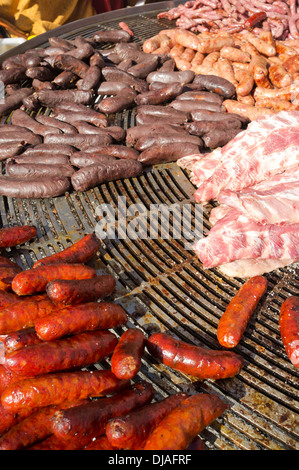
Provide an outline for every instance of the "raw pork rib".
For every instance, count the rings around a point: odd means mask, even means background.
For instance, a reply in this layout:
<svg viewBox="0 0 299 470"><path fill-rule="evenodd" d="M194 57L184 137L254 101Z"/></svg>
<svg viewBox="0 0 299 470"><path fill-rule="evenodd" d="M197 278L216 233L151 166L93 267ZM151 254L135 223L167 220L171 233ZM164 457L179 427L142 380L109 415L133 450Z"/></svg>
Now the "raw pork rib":
<svg viewBox="0 0 299 470"><path fill-rule="evenodd" d="M241 132L220 150L216 149L211 155L207 154L205 158L212 158L215 151L217 162L213 172L208 178L198 182L199 186L194 195L196 202L207 202L217 198L221 190L228 189L235 191L239 191L271 177L272 175L280 173L299 162L299 111L284 111L273 115L267 116L251 122L246 130Z"/></svg>
<svg viewBox="0 0 299 470"><path fill-rule="evenodd" d="M214 267L237 260L251 259L256 260L299 260L299 223L278 225L272 224L262 224L249 219L241 212L235 209L232 209L212 227L207 237L198 240L194 245L194 249L200 260L206 268Z"/></svg>

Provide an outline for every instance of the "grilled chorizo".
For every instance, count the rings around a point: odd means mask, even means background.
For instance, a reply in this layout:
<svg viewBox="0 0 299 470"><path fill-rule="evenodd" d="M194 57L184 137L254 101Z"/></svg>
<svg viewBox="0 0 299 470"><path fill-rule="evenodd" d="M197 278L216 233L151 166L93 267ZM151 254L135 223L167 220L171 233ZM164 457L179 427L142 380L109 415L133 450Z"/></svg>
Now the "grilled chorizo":
<svg viewBox="0 0 299 470"><path fill-rule="evenodd" d="M239 372L243 365L243 360L241 356L231 351L212 350L200 346L189 344L181 340L176 339L165 333L154 333L147 341L147 348L152 355L164 364L169 367L200 379L222 379L235 376Z"/></svg>
<svg viewBox="0 0 299 470"><path fill-rule="evenodd" d="M221 345L227 348L233 348L240 342L247 325L261 298L265 293L268 285L266 277L261 276L256 276L244 283L237 293L232 299L220 319L217 329L217 339Z"/></svg>
<svg viewBox="0 0 299 470"><path fill-rule="evenodd" d="M15 246L29 241L36 237L37 233L36 227L31 225L25 225L21 226L17 226L4 228L0 229L0 248Z"/></svg>
<svg viewBox="0 0 299 470"><path fill-rule="evenodd" d="M290 296L282 303L280 311L279 321L279 325L282 341L288 357L291 362L295 367L299 367L299 296Z"/></svg>
<svg viewBox="0 0 299 470"><path fill-rule="evenodd" d="M118 378L127 379L132 379L137 374L141 367L141 360L145 345L145 341L146 339L142 331L138 329L127 329L121 336L118 343L113 352L111 359L111 370Z"/></svg>

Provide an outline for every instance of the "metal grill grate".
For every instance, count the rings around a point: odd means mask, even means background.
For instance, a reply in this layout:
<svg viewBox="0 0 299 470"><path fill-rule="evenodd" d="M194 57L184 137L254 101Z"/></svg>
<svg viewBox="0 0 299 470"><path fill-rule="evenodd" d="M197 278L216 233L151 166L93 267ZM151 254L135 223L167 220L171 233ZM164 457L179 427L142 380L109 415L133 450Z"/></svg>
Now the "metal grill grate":
<svg viewBox="0 0 299 470"><path fill-rule="evenodd" d="M202 432L207 449L234 450L277 450L298 449L299 428L298 423L298 369L292 366L286 355L280 336L278 323L280 304L290 295L299 295L298 279L299 275L298 269L285 268L267 275L269 282L269 292L253 316L242 340L235 350L245 358L245 366L235 378L225 380L197 382L155 362L147 353L144 357L142 369L137 379L152 381L156 391L156 398L160 399L170 393L182 390L216 393L231 405L231 409ZM94 264L99 273L112 273L117 279L117 288L113 298L125 308L130 316L129 326L138 326L149 334L159 329L173 333L184 340L212 348L219 348L216 333L218 321L230 300L242 284L240 279L226 278L215 269L205 270L193 252L184 248L184 240L160 239L112 240L105 241ZM38 239L24 247L10 250L8 255L25 269L31 267L35 260L61 250L80 239L84 234L92 232L98 221L96 209L100 204L108 203L117 208L118 196L125 196L127 205L140 202L148 209L151 204L191 204L194 216L195 204L193 200L194 187L190 182L187 174L175 164L153 166L137 178L104 184L83 193L72 193L64 197L45 200L15 200L4 197L0 198L2 226L31 223L38 227ZM118 26L121 18L133 29L136 41L141 41L172 25L165 20L157 21L157 13L180 2L164 2L100 15L59 28L60 36L71 39L78 35L91 36L97 29L112 29ZM135 111L131 110L115 116L115 123L126 129L134 125ZM47 45L48 33L17 49L21 52L30 47L43 47ZM212 206L208 204L203 215L204 231L209 231L208 215ZM99 368L109 367L109 361L94 365ZM115 332L119 336L124 329L119 327Z"/></svg>

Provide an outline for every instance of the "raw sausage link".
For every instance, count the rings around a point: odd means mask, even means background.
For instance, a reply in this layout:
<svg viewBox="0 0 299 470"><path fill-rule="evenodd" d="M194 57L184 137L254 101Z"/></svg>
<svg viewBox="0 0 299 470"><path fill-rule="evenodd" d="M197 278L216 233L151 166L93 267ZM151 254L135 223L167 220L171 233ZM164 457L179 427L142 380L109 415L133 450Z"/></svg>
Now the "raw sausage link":
<svg viewBox="0 0 299 470"><path fill-rule="evenodd" d="M286 351L289 358L291 362L295 367L299 367L299 296L291 296L284 301L281 307L279 321L280 331L282 340Z"/></svg>
<svg viewBox="0 0 299 470"><path fill-rule="evenodd" d="M166 416L154 430L145 444L144 450L185 450L196 436L199 433L207 426L221 415L229 406L224 403L220 398L215 395L200 393L187 398L183 401Z"/></svg>
<svg viewBox="0 0 299 470"><path fill-rule="evenodd" d="M151 384L147 383L140 383L126 390L111 397L93 401L85 405L75 407L71 409L57 412L54 416L52 422L52 432L58 437L62 439L72 436L84 440L85 446L90 442L92 438L104 434L108 421L113 418L128 413L134 409L146 404L152 400L154 394L154 390Z"/></svg>
<svg viewBox="0 0 299 470"><path fill-rule="evenodd" d="M144 350L146 338L141 330L137 329L129 329L122 334L116 347L115 348L111 358L111 370L119 379L132 379L137 374L141 367L141 358Z"/></svg>
<svg viewBox="0 0 299 470"><path fill-rule="evenodd" d="M88 279L96 276L96 271L91 267L81 264L60 263L62 264L43 265L21 272L15 276L12 282L12 291L19 295L30 295L39 292L44 291L48 282L57 279L67 279L71 280L80 279Z"/></svg>
<svg viewBox="0 0 299 470"><path fill-rule="evenodd" d="M94 301L109 296L115 289L116 282L113 276L109 275L100 275L90 279L74 280L66 280L64 279L51 281L47 286L46 291L49 297L53 302L66 305L69 304L75 304Z"/></svg>
<svg viewBox="0 0 299 470"><path fill-rule="evenodd" d="M107 426L106 433L108 440L114 447L129 450L133 449L138 450L142 449L145 442L153 430L158 424L170 411L187 397L187 394L182 393L178 393L158 402L148 404L126 415L110 420Z"/></svg>
<svg viewBox="0 0 299 470"><path fill-rule="evenodd" d="M54 340L70 334L77 334L85 331L89 331L97 329L105 330L127 323L127 314L121 306L110 302L91 302L85 304L66 307L36 321L35 324L35 329L39 337L45 341Z"/></svg>
<svg viewBox="0 0 299 470"><path fill-rule="evenodd" d="M117 343L117 339L115 335L108 331L96 331L94 332L86 332L58 340L44 342L21 349L10 353L5 356L4 365L6 367L14 372L30 377L55 371L66 370L77 367L82 367L96 362L111 354Z"/></svg>
<svg viewBox="0 0 299 470"><path fill-rule="evenodd" d="M202 379L222 379L235 376L240 370L243 365L243 360L241 356L231 351L211 350L203 347L192 345L177 339L173 338L169 335L164 333L155 333L147 340L147 347L150 353L165 365L189 375Z"/></svg>
<svg viewBox="0 0 299 470"><path fill-rule="evenodd" d="M36 227L28 225L19 226L4 228L0 229L0 248L15 246L29 241L37 235L37 231Z"/></svg>
<svg viewBox="0 0 299 470"><path fill-rule="evenodd" d="M97 397L118 392L129 386L129 381L117 379L111 371L107 370L96 370L94 371L80 371L41 375L30 379L25 379L18 382L7 387L1 397L1 402L6 409L11 411L18 412L25 408L39 408L51 405L57 405L67 401L72 402L91 397Z"/></svg>
<svg viewBox="0 0 299 470"><path fill-rule="evenodd" d="M217 335L218 340L221 345L227 348L233 348L239 343L250 319L256 308L261 298L266 291L268 283L266 278L262 276L257 276L248 280L239 290L230 302L225 311L222 315L218 324Z"/></svg>
<svg viewBox="0 0 299 470"><path fill-rule="evenodd" d="M98 250L100 248L101 242L94 233L85 236L77 242L71 246L58 253L43 258L37 261L33 266L34 268L43 265L61 263L84 263L88 261Z"/></svg>

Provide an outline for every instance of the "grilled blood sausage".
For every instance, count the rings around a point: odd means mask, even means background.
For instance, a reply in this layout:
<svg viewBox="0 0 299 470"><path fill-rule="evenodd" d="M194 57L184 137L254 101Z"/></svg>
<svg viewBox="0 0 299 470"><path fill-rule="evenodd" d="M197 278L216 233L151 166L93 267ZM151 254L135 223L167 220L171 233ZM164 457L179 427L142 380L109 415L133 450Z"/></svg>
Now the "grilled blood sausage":
<svg viewBox="0 0 299 470"><path fill-rule="evenodd" d="M234 348L240 341L249 321L257 306L259 301L266 291L267 287L267 279L262 276L257 276L247 280L230 302L225 311L222 315L218 324L217 333L217 339L221 345L227 348Z"/></svg>
<svg viewBox="0 0 299 470"><path fill-rule="evenodd" d="M138 151L132 148L130 148L124 145L108 145L110 146L100 147L94 147L86 148L85 151L87 153L104 154L109 156L113 156L120 159L128 159L137 160L139 153Z"/></svg>
<svg viewBox="0 0 299 470"><path fill-rule="evenodd" d="M192 441L196 436L200 432L223 413L229 406L224 403L220 398L215 395L200 393L185 399L167 415L162 420L153 431L144 445L144 450L186 450Z"/></svg>
<svg viewBox="0 0 299 470"><path fill-rule="evenodd" d="M15 91L12 95L8 96L5 98L5 102L0 104L0 116L4 116L20 106L22 104L22 100L26 97L27 97L33 94L34 90L30 88L22 88L20 89Z"/></svg>
<svg viewBox="0 0 299 470"><path fill-rule="evenodd" d="M70 334L77 334L86 331L111 329L127 322L127 315L123 308L119 305L107 302L92 302L80 305L69 306L59 310L48 315L44 320L41 318L35 322L35 329L39 337L46 341L57 339Z"/></svg>
<svg viewBox="0 0 299 470"><path fill-rule="evenodd" d="M203 347L192 345L180 340L173 338L169 335L164 333L155 333L147 340L147 348L152 355L167 366L184 373L202 379L222 379L235 376L240 370L243 365L243 360L241 356L231 351L211 350Z"/></svg>
<svg viewBox="0 0 299 470"><path fill-rule="evenodd" d="M138 93L129 86L120 91L116 96L109 97L102 99L99 103L95 105L95 109L103 113L108 114L112 114L120 112L124 110L133 106L135 101L134 101Z"/></svg>
<svg viewBox="0 0 299 470"><path fill-rule="evenodd" d="M99 164L103 164L110 163L116 160L115 157L103 154L91 153L84 152L78 151L73 154L70 159L71 164L76 167L81 168L87 166Z"/></svg>
<svg viewBox="0 0 299 470"><path fill-rule="evenodd" d="M122 334L116 347L115 348L111 358L111 370L119 379L131 379L137 374L141 367L141 358L144 350L146 338L140 329L129 329Z"/></svg>
<svg viewBox="0 0 299 470"><path fill-rule="evenodd" d="M120 160L107 165L101 165L97 164L84 167L79 170L72 175L71 180L73 186L76 191L84 191L103 183L124 178L128 178L135 177L141 174L143 169L141 162L134 160L130 160Z"/></svg>
<svg viewBox="0 0 299 470"><path fill-rule="evenodd" d="M140 153L140 154L137 160L146 165L150 165L159 163L176 161L178 159L185 156L199 153L199 146L191 143L185 143L187 144L179 143L164 143L166 144L156 145L147 149Z"/></svg>
<svg viewBox="0 0 299 470"><path fill-rule="evenodd" d="M111 445L117 448L129 450L140 450L151 433L164 417L175 407L185 399L187 398L187 394L179 393L168 397L160 401L143 406L126 415L115 418L109 421L106 430L106 435Z"/></svg>
<svg viewBox="0 0 299 470"><path fill-rule="evenodd" d="M158 90L151 90L137 95L135 101L137 105L160 105L171 100L175 98L183 92L184 85L176 82L174 83L167 84L163 87Z"/></svg>
<svg viewBox="0 0 299 470"><path fill-rule="evenodd" d="M93 40L97 43L105 44L108 43L117 43L128 42L131 40L131 36L127 31L115 29L116 30L102 31L103 30L96 32L93 36Z"/></svg>
<svg viewBox="0 0 299 470"><path fill-rule="evenodd" d="M49 107L56 106L64 102L70 101L77 104L82 104L86 105L90 103L93 97L92 91L84 91L73 89L68 89L64 90L43 90L36 92L36 96L38 100L41 105Z"/></svg>
<svg viewBox="0 0 299 470"><path fill-rule="evenodd" d="M43 198L56 197L66 193L71 187L69 178L55 177L50 178L46 177L36 179L6 176L0 176L0 194L9 197L26 199L37 198Z"/></svg>
<svg viewBox="0 0 299 470"><path fill-rule="evenodd" d="M25 243L36 237L37 231L36 227L28 225L24 225L22 226L17 226L5 228L0 229L0 247L2 248L15 246L20 244Z"/></svg>
<svg viewBox="0 0 299 470"><path fill-rule="evenodd" d="M12 291L19 295L30 295L39 292L44 291L48 282L57 279L67 279L71 280L80 279L88 279L96 276L96 271L91 267L77 263L57 263L59 264L45 265L41 265L31 269L22 272L15 276L12 283Z"/></svg>
<svg viewBox="0 0 299 470"><path fill-rule="evenodd" d="M147 383L140 383L126 390L111 397L93 401L85 405L81 405L68 410L64 410L55 414L52 421L52 432L58 437L64 439L71 436L86 440L86 444L90 442L92 438L104 434L109 419L128 413L134 409L146 404L150 402L153 397L154 391L152 385Z"/></svg>
<svg viewBox="0 0 299 470"><path fill-rule="evenodd" d="M20 373L29 377L47 373L81 367L92 364L111 354L117 342L116 336L112 333L108 331L94 331L90 332L86 332L66 338L52 341L43 342L9 353L5 357L5 362L4 366L16 373Z"/></svg>
<svg viewBox="0 0 299 470"><path fill-rule="evenodd" d="M115 289L116 282L113 276L109 275L100 275L90 279L74 280L70 281L64 279L51 281L47 284L46 291L50 299L55 303L67 305L70 304L75 304L95 301L109 296Z"/></svg>
<svg viewBox="0 0 299 470"><path fill-rule="evenodd" d="M49 163L26 163L22 162L18 163L13 159L9 159L6 163L6 172L8 176L24 178L28 178L27 177L36 179L40 177L44 177L69 178L74 174L75 170L69 163L66 164L56 165Z"/></svg>
<svg viewBox="0 0 299 470"><path fill-rule="evenodd" d="M92 397L97 397L118 392L129 386L129 381L117 379L111 371L107 370L65 372L41 375L30 379L24 379L7 387L5 391L1 396L1 401L6 410L18 412L24 408L39 408L51 405L57 405L66 402L73 402Z"/></svg>
<svg viewBox="0 0 299 470"><path fill-rule="evenodd" d="M226 99L232 98L236 94L236 89L234 85L229 81L221 77L210 75L202 75L200 74L195 76L193 83L198 84L204 89L221 95Z"/></svg>
<svg viewBox="0 0 299 470"><path fill-rule="evenodd" d="M279 324L281 336L287 355L291 362L295 367L299 367L299 296L291 296L284 301L281 307L279 320Z"/></svg>
<svg viewBox="0 0 299 470"><path fill-rule="evenodd" d="M79 241L59 252L39 260L34 263L33 268L44 265L52 264L67 263L85 263L91 259L97 252L101 244L101 242L97 237L95 233L93 233L85 236L79 240Z"/></svg>

